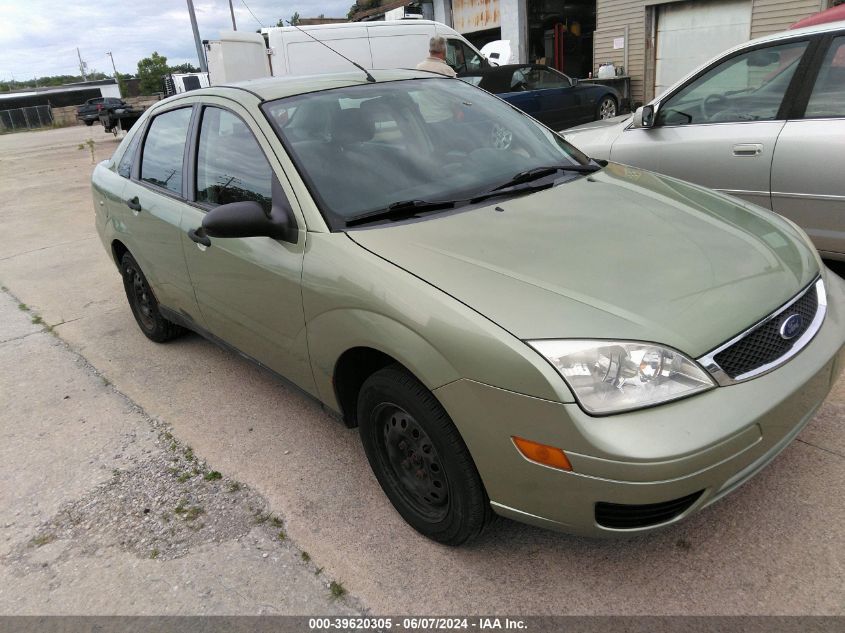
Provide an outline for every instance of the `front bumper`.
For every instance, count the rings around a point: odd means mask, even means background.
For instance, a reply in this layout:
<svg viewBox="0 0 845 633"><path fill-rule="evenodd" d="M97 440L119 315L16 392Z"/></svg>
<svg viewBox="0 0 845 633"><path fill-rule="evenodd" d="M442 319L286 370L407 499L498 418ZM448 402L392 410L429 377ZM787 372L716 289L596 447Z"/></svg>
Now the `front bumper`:
<svg viewBox="0 0 845 633"><path fill-rule="evenodd" d="M474 458L495 512L530 524L590 536L609 536L650 530L676 522L734 490L770 462L801 431L824 400L845 364L845 282L829 272L825 279L828 289L828 315L815 337L799 354L775 371L743 383L715 389L693 397L647 409L600 418L587 415L575 404L562 404L523 395L468 380L458 380L434 391L454 421ZM595 504L647 505L668 502L699 493L690 504L670 519L645 527L621 529L598 524ZM513 435L564 449L574 469L569 473L527 461L513 446Z"/></svg>

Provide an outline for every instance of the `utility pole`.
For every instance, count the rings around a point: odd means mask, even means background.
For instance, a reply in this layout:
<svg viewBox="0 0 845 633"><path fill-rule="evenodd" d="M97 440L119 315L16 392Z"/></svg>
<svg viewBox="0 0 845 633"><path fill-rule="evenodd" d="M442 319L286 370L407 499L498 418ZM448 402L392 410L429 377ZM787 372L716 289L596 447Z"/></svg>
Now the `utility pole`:
<svg viewBox="0 0 845 633"><path fill-rule="evenodd" d="M114 78L117 79L118 75L112 53L110 50L109 52L105 53L110 57L113 68L114 74Z"/></svg>
<svg viewBox="0 0 845 633"><path fill-rule="evenodd" d="M233 8L233 1L229 0L229 4L232 22L234 32L235 31L237 31L236 23L235 20L235 16Z"/></svg>
<svg viewBox="0 0 845 633"><path fill-rule="evenodd" d="M187 0L187 4L197 52L201 72L208 72L204 51L198 28L192 0Z"/></svg>
<svg viewBox="0 0 845 633"><path fill-rule="evenodd" d="M80 51L78 47L76 48L78 55L80 71L84 82L87 82L87 76L85 70L87 64L82 60Z"/></svg>

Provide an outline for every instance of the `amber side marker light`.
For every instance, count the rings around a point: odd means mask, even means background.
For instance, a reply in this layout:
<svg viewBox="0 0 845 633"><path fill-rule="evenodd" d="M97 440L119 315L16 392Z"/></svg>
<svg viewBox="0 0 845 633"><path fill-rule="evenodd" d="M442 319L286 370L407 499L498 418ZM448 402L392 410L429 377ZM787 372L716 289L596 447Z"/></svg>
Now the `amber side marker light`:
<svg viewBox="0 0 845 633"><path fill-rule="evenodd" d="M567 457L562 449L538 443L522 438L516 436L512 436L512 440L519 451L525 458L543 465L562 470L571 471L572 467Z"/></svg>

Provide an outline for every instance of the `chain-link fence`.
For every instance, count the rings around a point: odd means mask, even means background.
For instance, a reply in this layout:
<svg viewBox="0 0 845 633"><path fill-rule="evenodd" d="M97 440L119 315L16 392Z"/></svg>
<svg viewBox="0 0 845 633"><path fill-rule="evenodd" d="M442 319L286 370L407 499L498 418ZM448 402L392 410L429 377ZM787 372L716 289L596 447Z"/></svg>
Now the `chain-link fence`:
<svg viewBox="0 0 845 633"><path fill-rule="evenodd" d="M0 110L0 129L7 130L31 129L49 126L53 124L52 108L48 105L35 106L15 109Z"/></svg>

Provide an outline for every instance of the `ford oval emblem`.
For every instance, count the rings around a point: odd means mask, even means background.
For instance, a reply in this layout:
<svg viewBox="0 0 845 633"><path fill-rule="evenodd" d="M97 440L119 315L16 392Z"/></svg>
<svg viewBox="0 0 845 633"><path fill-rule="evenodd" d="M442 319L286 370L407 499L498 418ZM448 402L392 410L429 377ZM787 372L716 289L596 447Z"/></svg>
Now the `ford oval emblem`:
<svg viewBox="0 0 845 633"><path fill-rule="evenodd" d="M781 337L786 340L789 340L795 337L801 329L803 324L803 317L799 314L792 314L782 321L779 331Z"/></svg>

